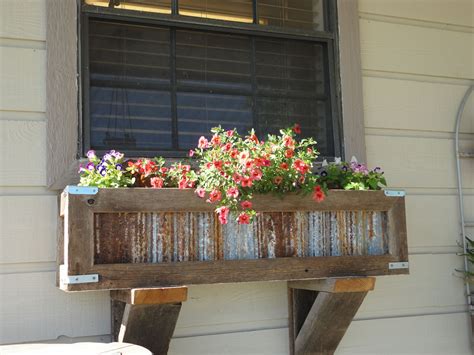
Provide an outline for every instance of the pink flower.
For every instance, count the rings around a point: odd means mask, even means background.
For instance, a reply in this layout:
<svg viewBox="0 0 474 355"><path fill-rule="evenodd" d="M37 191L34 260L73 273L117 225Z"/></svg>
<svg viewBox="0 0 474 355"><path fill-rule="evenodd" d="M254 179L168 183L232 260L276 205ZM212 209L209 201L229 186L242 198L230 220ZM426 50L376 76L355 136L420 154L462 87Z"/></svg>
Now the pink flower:
<svg viewBox="0 0 474 355"><path fill-rule="evenodd" d="M280 164L280 168L281 168L285 170L289 169L288 168L288 164L284 162Z"/></svg>
<svg viewBox="0 0 474 355"><path fill-rule="evenodd" d="M203 136L202 135L199 139L198 146L198 148L203 149L207 148L209 143L207 139Z"/></svg>
<svg viewBox="0 0 474 355"><path fill-rule="evenodd" d="M218 215L219 221L222 224L227 224L228 220L228 217L230 210L227 206L223 206L218 208L217 207L216 211Z"/></svg>
<svg viewBox="0 0 474 355"><path fill-rule="evenodd" d="M205 189L201 188L203 187L198 187L195 191L195 193L199 196L197 197L204 198L205 196Z"/></svg>
<svg viewBox="0 0 474 355"><path fill-rule="evenodd" d="M227 152L231 150L232 146L232 144L230 143L226 143L223 148L224 151Z"/></svg>
<svg viewBox="0 0 474 355"><path fill-rule="evenodd" d="M249 224L250 220L250 216L247 213L243 212L238 216L238 223L241 224Z"/></svg>
<svg viewBox="0 0 474 355"><path fill-rule="evenodd" d="M237 198L239 194L239 191L237 187L230 187L227 191L226 193L229 198Z"/></svg>
<svg viewBox="0 0 474 355"><path fill-rule="evenodd" d="M291 136L285 136L283 139L285 146L286 147L292 149L294 149L295 145L295 143Z"/></svg>
<svg viewBox="0 0 474 355"><path fill-rule="evenodd" d="M262 179L262 175L263 175L261 170L259 169L255 169L251 171L251 178L254 180L260 180Z"/></svg>
<svg viewBox="0 0 474 355"><path fill-rule="evenodd" d="M306 174L309 170L309 166L300 159L296 159L293 164L293 167L302 174Z"/></svg>
<svg viewBox="0 0 474 355"><path fill-rule="evenodd" d="M246 151L244 151L240 153L239 158L242 161L244 161L248 159L249 157L249 153Z"/></svg>
<svg viewBox="0 0 474 355"><path fill-rule="evenodd" d="M178 188L181 189L185 189L189 187L189 185L188 187L189 182L186 178L182 178L178 183Z"/></svg>
<svg viewBox="0 0 474 355"><path fill-rule="evenodd" d="M216 134L212 137L211 142L211 144L215 146L217 146L221 144L221 138Z"/></svg>
<svg viewBox="0 0 474 355"><path fill-rule="evenodd" d="M189 150L189 154L188 152L189 157L193 157L195 152L193 151L195 150Z"/></svg>
<svg viewBox="0 0 474 355"><path fill-rule="evenodd" d="M235 173L234 173L232 177L235 183L237 184L241 182L242 178L239 174Z"/></svg>
<svg viewBox="0 0 474 355"><path fill-rule="evenodd" d="M233 149L230 154L231 158L235 159L235 157L236 159L238 155L238 151L237 149Z"/></svg>
<svg viewBox="0 0 474 355"><path fill-rule="evenodd" d="M215 161L213 162L214 168L215 166L218 170L222 170L223 164L223 162L221 161Z"/></svg>
<svg viewBox="0 0 474 355"><path fill-rule="evenodd" d="M164 184L164 180L162 178L158 177L153 177L150 179L150 183L153 188L162 188Z"/></svg>
<svg viewBox="0 0 474 355"><path fill-rule="evenodd" d="M251 201L245 200L241 202L241 207L244 209L250 209L252 208L252 204Z"/></svg>
<svg viewBox="0 0 474 355"><path fill-rule="evenodd" d="M221 200L222 196L221 192L219 190L215 189L211 191L209 195L209 200L208 198L207 202L213 203Z"/></svg>
<svg viewBox="0 0 474 355"><path fill-rule="evenodd" d="M282 183L283 179L281 176L277 176L273 179L275 180L273 180L276 185L280 185Z"/></svg>
<svg viewBox="0 0 474 355"><path fill-rule="evenodd" d="M232 137L234 133L234 131L233 130L230 130L226 131L226 136L228 137Z"/></svg>

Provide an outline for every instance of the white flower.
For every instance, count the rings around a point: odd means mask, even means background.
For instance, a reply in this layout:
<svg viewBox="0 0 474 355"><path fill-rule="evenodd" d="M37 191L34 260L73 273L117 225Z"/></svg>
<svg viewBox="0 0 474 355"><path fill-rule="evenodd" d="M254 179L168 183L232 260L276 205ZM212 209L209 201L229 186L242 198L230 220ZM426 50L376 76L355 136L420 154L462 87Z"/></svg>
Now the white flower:
<svg viewBox="0 0 474 355"><path fill-rule="evenodd" d="M324 167L328 165L328 163L326 159L324 159L322 163L322 167Z"/></svg>
<svg viewBox="0 0 474 355"><path fill-rule="evenodd" d="M353 163L357 164L358 162L356 157L354 156L353 155L350 162Z"/></svg>
<svg viewBox="0 0 474 355"><path fill-rule="evenodd" d="M334 163L337 165L340 165L341 163L341 157L335 157Z"/></svg>

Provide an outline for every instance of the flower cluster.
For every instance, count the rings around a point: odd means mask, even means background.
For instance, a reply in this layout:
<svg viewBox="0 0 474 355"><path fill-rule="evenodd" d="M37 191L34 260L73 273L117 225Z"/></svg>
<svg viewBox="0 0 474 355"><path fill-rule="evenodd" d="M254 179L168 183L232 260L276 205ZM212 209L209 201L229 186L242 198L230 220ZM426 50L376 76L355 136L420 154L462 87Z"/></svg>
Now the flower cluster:
<svg viewBox="0 0 474 355"><path fill-rule="evenodd" d="M85 186L110 187L114 188L134 185L135 179L124 170L124 156L122 153L111 150L100 159L96 155L94 151L90 151L87 153L88 163L84 166L79 166L80 180L80 185Z"/></svg>
<svg viewBox="0 0 474 355"><path fill-rule="evenodd" d="M350 163L342 162L340 158L336 158L332 164L324 160L320 169L318 169L319 181L325 189L365 190L378 190L385 186L386 186L386 180L380 167L377 167L372 170L369 170L366 165L358 163L356 158L354 156Z"/></svg>
<svg viewBox="0 0 474 355"><path fill-rule="evenodd" d="M237 221L241 224L249 224L255 216L257 212L253 209L251 199L255 193L272 193L281 194L298 191L309 193L313 192L314 199L319 202L324 200L325 195L318 183L318 177L311 172L318 153L314 146L316 142L311 139L303 139L299 141L295 138L296 134L302 132L298 124L295 127L280 131L280 135L269 135L266 141L261 141L255 134L253 130L245 137L240 136L234 129L226 131L219 127L212 129L213 137L209 140L202 136L199 140L197 149L190 152L191 156L197 157L199 162L197 194L208 202L217 204L216 210L221 224L226 224L231 212L237 213Z"/></svg>
<svg viewBox="0 0 474 355"><path fill-rule="evenodd" d="M197 148L189 152L189 156L197 160L198 170L193 170L191 165L180 162L166 166L164 158L125 160L122 153L110 150L100 160L92 150L87 153L88 163L79 168L81 186L112 187L146 187L155 188L176 187L182 189L195 188L195 194L209 203L215 204L218 217L221 224L227 224L232 215L241 224L249 224L257 213L253 208L252 197L258 193L271 193L281 195L289 192L310 193L316 202L323 202L329 189L364 190L376 190L387 184L380 168L370 170L353 158L350 163L342 162L340 158L329 164L325 159L321 166L315 170L315 162L319 154L315 147L316 143L312 138L297 140L296 135L301 133L301 128L297 124L291 128L281 130L279 135L269 135L265 141L260 140L252 129L247 136L241 136L234 130L225 130L220 127L211 129L212 136L209 140L203 136L199 138Z"/></svg>

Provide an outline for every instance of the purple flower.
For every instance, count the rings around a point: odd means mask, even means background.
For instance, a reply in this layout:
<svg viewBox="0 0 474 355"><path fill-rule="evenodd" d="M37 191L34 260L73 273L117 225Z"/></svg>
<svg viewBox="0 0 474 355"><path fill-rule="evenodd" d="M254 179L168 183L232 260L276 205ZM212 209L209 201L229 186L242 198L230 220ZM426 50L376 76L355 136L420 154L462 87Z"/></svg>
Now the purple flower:
<svg viewBox="0 0 474 355"><path fill-rule="evenodd" d="M329 174L325 171L322 171L320 174L321 177L325 177Z"/></svg>
<svg viewBox="0 0 474 355"><path fill-rule="evenodd" d="M123 170L123 166L120 164L116 164L115 169L116 167L116 170L122 171Z"/></svg>
<svg viewBox="0 0 474 355"><path fill-rule="evenodd" d="M352 162L354 163L351 163L351 169L356 173L361 173L365 175L369 173L368 169L364 164L360 164L356 163Z"/></svg>
<svg viewBox="0 0 474 355"><path fill-rule="evenodd" d="M382 175L383 172L381 168L379 167L375 167L373 170L374 173L381 173Z"/></svg>
<svg viewBox="0 0 474 355"><path fill-rule="evenodd" d="M94 163L90 162L88 164L87 162L86 169L91 171L95 169L95 167Z"/></svg>
<svg viewBox="0 0 474 355"><path fill-rule="evenodd" d="M345 165L341 167L341 170L345 172L348 170L348 167Z"/></svg>
<svg viewBox="0 0 474 355"><path fill-rule="evenodd" d="M94 150L89 150L86 154L87 158L90 160L94 159L96 158L96 154Z"/></svg>
<svg viewBox="0 0 474 355"><path fill-rule="evenodd" d="M78 173L81 173L84 169L82 165L83 164L80 164L78 169Z"/></svg>

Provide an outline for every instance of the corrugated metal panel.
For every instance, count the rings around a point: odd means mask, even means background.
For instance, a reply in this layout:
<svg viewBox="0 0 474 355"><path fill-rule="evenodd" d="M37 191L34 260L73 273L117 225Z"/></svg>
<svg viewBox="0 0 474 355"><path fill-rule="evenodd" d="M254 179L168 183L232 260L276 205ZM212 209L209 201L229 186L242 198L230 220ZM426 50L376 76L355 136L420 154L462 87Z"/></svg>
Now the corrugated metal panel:
<svg viewBox="0 0 474 355"><path fill-rule="evenodd" d="M214 214L205 212L157 213L101 213L95 215L95 264L119 263L150 263L196 261L254 259L263 258L320 256L361 255L380 255L388 252L387 234L387 219L386 212L370 211L332 211L330 212L276 212L259 214L252 225L239 225L234 218L230 218L228 225L220 225Z"/></svg>

